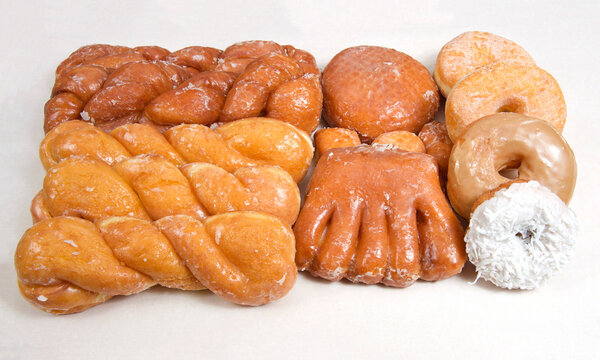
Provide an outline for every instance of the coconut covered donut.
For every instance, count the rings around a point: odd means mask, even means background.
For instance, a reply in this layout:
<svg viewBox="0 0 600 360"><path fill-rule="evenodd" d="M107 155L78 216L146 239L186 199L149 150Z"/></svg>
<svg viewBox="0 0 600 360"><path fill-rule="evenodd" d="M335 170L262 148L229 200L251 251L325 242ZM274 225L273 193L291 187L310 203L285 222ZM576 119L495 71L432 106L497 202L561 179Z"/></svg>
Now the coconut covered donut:
<svg viewBox="0 0 600 360"><path fill-rule="evenodd" d="M499 113L482 118L473 124L456 140L449 159L447 193L454 209L464 218L468 218L474 203L481 195L511 180L500 172L506 169L516 169L520 180L536 180L553 191L567 204L570 200L574 190L576 179L576 164L574 155L569 145L559 133L546 121L512 113Z"/></svg>
<svg viewBox="0 0 600 360"><path fill-rule="evenodd" d="M370 142L382 133L398 130L418 132L425 123L432 120L439 105L439 96L436 84L426 68L412 57L392 49L373 46L359 46L343 50L332 59L323 72L322 82L324 95L324 118L333 127L342 127L357 131L363 140Z"/></svg>
<svg viewBox="0 0 600 360"><path fill-rule="evenodd" d="M465 236L466 248L470 261L476 266L478 276L500 287L511 289L534 289L560 269L566 266L573 254L578 228L578 222L574 212L557 196L547 188L534 181L512 183L508 186L503 186L489 194L484 195L484 199L474 210Z"/></svg>
<svg viewBox="0 0 600 360"><path fill-rule="evenodd" d="M545 120L552 124L561 133L566 120L566 104L561 90L556 80L548 73L535 65L512 61L494 63L476 70L465 77L456 84L448 96L445 109L445 116L448 133L454 143L458 136L472 123L484 116L500 112L513 112Z"/></svg>
<svg viewBox="0 0 600 360"><path fill-rule="evenodd" d="M478 31L470 31L462 34L453 39L443 46L437 58L434 73L434 78L443 96L447 97L454 85L462 78L473 71L479 68L498 61L513 60L534 64L534 60L521 46L510 40L503 37L486 32Z"/></svg>

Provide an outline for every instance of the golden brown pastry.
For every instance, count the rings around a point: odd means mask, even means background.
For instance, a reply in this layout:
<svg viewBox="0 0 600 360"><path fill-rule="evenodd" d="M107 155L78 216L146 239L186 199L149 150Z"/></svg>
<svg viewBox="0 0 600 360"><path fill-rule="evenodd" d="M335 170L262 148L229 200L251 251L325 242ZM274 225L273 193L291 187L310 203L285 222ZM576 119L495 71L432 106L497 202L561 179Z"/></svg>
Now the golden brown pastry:
<svg viewBox="0 0 600 360"><path fill-rule="evenodd" d="M561 133L566 120L566 104L561 90L556 80L548 73L535 65L514 61L506 61L494 63L476 70L463 78L454 86L447 99L445 110L445 119L449 136L454 142L470 124L485 116L501 112L513 112L545 120L551 123Z"/></svg>
<svg viewBox="0 0 600 360"><path fill-rule="evenodd" d="M300 270L307 270L313 275L334 281L346 278L352 281L371 284L381 282L389 286L402 287L409 286L419 278L429 281L443 279L461 272L466 258L461 224L452 211L439 185L437 167L432 157L426 154L405 152L380 145L350 147L330 149L322 155L315 169L305 202L294 228L296 239L296 264Z"/></svg>
<svg viewBox="0 0 600 360"><path fill-rule="evenodd" d="M477 69L495 62L511 60L534 64L534 60L521 46L510 40L503 37L486 32L478 31L470 31L459 35L443 46L437 57L434 73L434 78L443 96L447 97L450 92L452 87L462 78Z"/></svg>
<svg viewBox="0 0 600 360"><path fill-rule="evenodd" d="M316 131L314 138L318 156L329 149L336 148L357 146L361 144L358 134L352 130L341 128L326 128ZM413 133L405 131L391 131L393 132L383 133L374 140L371 145L387 145L402 150L412 152L425 152L425 146L421 140Z"/></svg>
<svg viewBox="0 0 600 360"><path fill-rule="evenodd" d="M432 120L439 105L439 96L436 84L426 68L408 55L392 49L373 46L359 46L346 49L336 55L325 68L322 78L324 101L324 118L333 127L342 127L357 131L363 140L370 142L382 133L398 130L418 132L425 123Z"/></svg>
<svg viewBox="0 0 600 360"><path fill-rule="evenodd" d="M63 123L49 132L40 145L40 158L46 169L73 155L84 155L94 157L110 164L123 160L134 155L149 154L160 155L177 165L193 162L205 162L214 164L232 172L242 167L268 165L278 166L287 171L298 182L304 177L310 165L313 155L313 147L309 135L291 125L278 120L263 118L254 118L235 121L213 129L194 124L176 126L162 134L151 126L144 124L130 124L119 126L108 134L89 124L81 121L71 121Z"/></svg>
<svg viewBox="0 0 600 360"><path fill-rule="evenodd" d="M58 66L52 96L45 106L45 119L44 128L46 132L65 121L79 119L88 121L105 130L110 130L120 125L132 123L149 123L162 130L182 123L207 125L219 121L230 121L264 115L289 122L308 132L312 132L318 124L322 106L322 95L318 69L311 54L288 45L282 46L273 42L250 41L233 45L223 52L214 48L195 46L185 48L172 53L160 47L141 47L133 48L105 45L88 45L77 50Z"/></svg>
<svg viewBox="0 0 600 360"><path fill-rule="evenodd" d="M277 167L271 166L242 167L231 174L218 166L205 163L190 163L179 168L159 155L141 155L114 163L112 167L101 161L90 157L73 156L50 168L45 177L43 189L32 202L32 215L35 222L56 216L74 216L95 221L111 216L127 216L145 220L156 220L166 216L183 214L202 220L208 216L231 211L248 210L261 211L278 217L291 226L294 222L300 209L300 194L296 184L288 173Z"/></svg>
<svg viewBox="0 0 600 360"><path fill-rule="evenodd" d="M433 121L424 125L418 135L418 136L422 141L425 146L426 153L434 157L439 167L440 172L444 178L446 177L448 168L448 161L453 144L448 134L445 123L437 121Z"/></svg>
<svg viewBox="0 0 600 360"><path fill-rule="evenodd" d="M56 217L37 223L25 232L16 249L15 264L20 291L26 300L44 311L59 314L79 312L106 301L113 296L134 294L158 284L168 287L186 290L197 290L205 287L227 300L241 305L260 305L279 299L290 291L297 276L294 260L294 238L291 229L277 218L263 213L251 212L231 212L210 217L202 221L186 215L168 216L154 222L128 217L109 217L95 223L75 217Z"/></svg>
<svg viewBox="0 0 600 360"><path fill-rule="evenodd" d="M574 154L568 144L551 124L543 120L512 113L499 113L484 117L469 126L457 140L450 154L447 193L453 207L461 216L468 219L474 203L480 196L511 180L500 173L506 169L517 169L519 180L535 180L552 191L568 204L574 191L577 170Z"/></svg>

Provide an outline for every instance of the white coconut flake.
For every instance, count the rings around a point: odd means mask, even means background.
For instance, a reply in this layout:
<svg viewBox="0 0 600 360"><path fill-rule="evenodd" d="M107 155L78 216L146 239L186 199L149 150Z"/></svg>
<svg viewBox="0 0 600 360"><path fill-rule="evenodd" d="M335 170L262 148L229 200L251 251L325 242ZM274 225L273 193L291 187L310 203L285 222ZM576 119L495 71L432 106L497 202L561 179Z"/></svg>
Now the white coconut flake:
<svg viewBox="0 0 600 360"><path fill-rule="evenodd" d="M511 289L534 289L549 278L557 271L567 265L573 254L579 225L575 213L556 195L536 181L532 181L525 183L516 183L505 189L497 191L493 197L479 205L473 213L465 238L467 252L470 260L476 267L479 277L489 281L500 287Z"/></svg>
<svg viewBox="0 0 600 360"><path fill-rule="evenodd" d="M82 111L80 114L81 118L85 121L90 121L90 117L88 113L86 112L88 111Z"/></svg>

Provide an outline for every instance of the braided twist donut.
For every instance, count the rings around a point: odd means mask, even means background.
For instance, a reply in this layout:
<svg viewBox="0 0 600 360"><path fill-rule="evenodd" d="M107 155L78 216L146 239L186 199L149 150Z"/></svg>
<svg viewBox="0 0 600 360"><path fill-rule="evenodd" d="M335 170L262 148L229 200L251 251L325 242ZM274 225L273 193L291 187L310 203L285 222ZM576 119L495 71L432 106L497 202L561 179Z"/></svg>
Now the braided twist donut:
<svg viewBox="0 0 600 360"><path fill-rule="evenodd" d="M81 121L69 121L61 124L48 133L40 145L40 158L46 169L73 155L87 155L111 164L135 155L148 154L160 155L178 165L193 162L208 162L232 172L242 167L269 165L278 166L287 171L297 183L304 177L311 163L314 150L309 136L304 132L288 124L277 120L265 118L255 118L235 121L213 129L200 125L193 124L176 126L162 134L151 126L146 124L128 124L117 127L108 134L89 124Z"/></svg>
<svg viewBox="0 0 600 360"><path fill-rule="evenodd" d="M274 216L255 212L233 212L210 217L201 221L185 215L168 216L154 222L127 217L109 217L95 223L82 219L70 217L57 217L39 222L26 231L16 248L15 263L20 291L26 300L44 311L59 314L79 312L106 301L113 296L135 294L158 284L163 286L185 290L197 290L206 287L224 299L243 305L261 305L280 298L290 291L297 276L294 260L294 238L291 229Z"/></svg>
<svg viewBox="0 0 600 360"><path fill-rule="evenodd" d="M162 130L181 123L209 124L219 121L231 121L243 118L259 116L263 114L289 122L311 133L319 123L322 104L322 94L318 68L311 54L288 45L282 46L273 42L251 41L234 45L223 52L214 48L195 46L185 48L172 53L160 47L141 47L133 48L105 45L88 45L77 50L59 65L56 71L56 79L50 100L46 103L44 128L46 132L63 122L82 118L107 131L127 123L151 123Z"/></svg>
<svg viewBox="0 0 600 360"><path fill-rule="evenodd" d="M314 275L336 282L344 277L352 281L371 284L381 282L389 286L400 287L409 286L419 278L426 280L444 279L461 271L466 258L461 224L453 213L439 185L437 167L432 157L421 153L411 153L379 145L330 149L322 155L316 166L305 202L294 228L296 239L296 263L299 269L309 271Z"/></svg>
<svg viewBox="0 0 600 360"><path fill-rule="evenodd" d="M57 216L77 216L94 222L110 216L128 216L146 220L156 220L166 216L184 214L201 220L210 215L239 210L253 210L268 213L278 217L288 225L293 224L299 211L301 198L297 185L285 171L273 166L261 166L241 168L231 173L208 163L191 163L178 168L171 162L157 155L142 155L116 162L112 167L101 161L88 157L71 157L50 168L45 177L43 188L32 201L32 215L35 221Z"/></svg>

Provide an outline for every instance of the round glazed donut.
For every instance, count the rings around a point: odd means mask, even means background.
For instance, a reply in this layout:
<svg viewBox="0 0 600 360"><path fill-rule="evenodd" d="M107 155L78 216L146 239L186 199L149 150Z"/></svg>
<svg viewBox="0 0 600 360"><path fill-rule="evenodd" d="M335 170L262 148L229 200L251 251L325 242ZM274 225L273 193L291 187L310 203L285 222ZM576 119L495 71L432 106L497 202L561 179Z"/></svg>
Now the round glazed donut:
<svg viewBox="0 0 600 360"><path fill-rule="evenodd" d="M333 127L342 127L357 131L363 140L370 141L382 133L397 130L404 130L417 133L427 121L432 120L439 105L439 94L434 81L426 68L411 57L394 49L372 46L359 46L343 50L332 59L323 72L322 82L324 95L324 118Z"/></svg>
<svg viewBox="0 0 600 360"><path fill-rule="evenodd" d="M503 37L486 32L478 31L470 31L462 34L456 37L443 46L437 57L434 73L434 78L443 96L447 97L454 85L462 78L473 71L479 68L495 62L507 60L514 60L532 64L535 63L533 59L521 46L510 40Z"/></svg>
<svg viewBox="0 0 600 360"><path fill-rule="evenodd" d="M505 169L518 169L518 178L525 180L536 180L558 195L567 205L574 191L576 179L576 164L573 152L561 135L546 121L512 113L498 113L483 118L472 124L456 141L450 155L449 163L447 193L454 209L464 218L468 218L474 203L483 193L494 189L510 180L498 173Z"/></svg>
<svg viewBox="0 0 600 360"><path fill-rule="evenodd" d="M486 200L474 209L465 237L466 249L470 260L476 267L479 276L499 286L510 289L532 289L537 287L545 280L551 277L553 273L566 265L572 256L578 229L578 223L574 213L566 206L564 202L548 189L535 181L512 183L508 186L504 186L485 196Z"/></svg>
<svg viewBox="0 0 600 360"><path fill-rule="evenodd" d="M566 104L561 90L555 79L547 72L534 65L509 61L495 63L481 68L471 73L458 82L454 87L447 98L445 111L446 123L450 138L455 142L457 137L472 123L484 116L500 112L513 112L547 120L561 133L566 119Z"/></svg>

